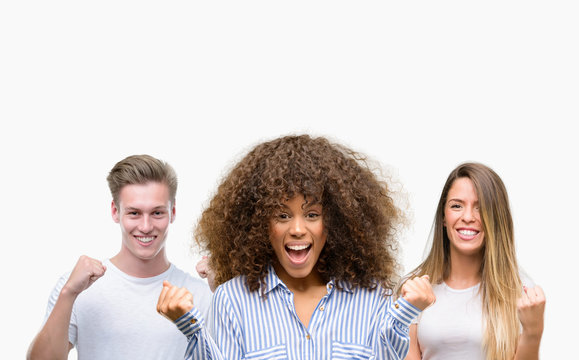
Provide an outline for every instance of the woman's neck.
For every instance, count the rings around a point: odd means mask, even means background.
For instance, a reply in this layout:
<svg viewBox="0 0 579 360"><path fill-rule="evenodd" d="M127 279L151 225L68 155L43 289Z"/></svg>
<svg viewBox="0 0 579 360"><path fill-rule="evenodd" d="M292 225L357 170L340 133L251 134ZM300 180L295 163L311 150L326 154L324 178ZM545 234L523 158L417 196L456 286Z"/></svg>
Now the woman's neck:
<svg viewBox="0 0 579 360"><path fill-rule="evenodd" d="M454 289L466 289L480 283L481 279L481 275L482 253L471 255L463 255L451 250L450 255L450 270L448 276L444 279L447 285Z"/></svg>
<svg viewBox="0 0 579 360"><path fill-rule="evenodd" d="M309 275L303 278L295 278L289 275L283 268L280 264L275 264L273 265L277 275L281 280L288 288L288 289L294 293L307 292L320 287L326 287L319 272L314 268Z"/></svg>

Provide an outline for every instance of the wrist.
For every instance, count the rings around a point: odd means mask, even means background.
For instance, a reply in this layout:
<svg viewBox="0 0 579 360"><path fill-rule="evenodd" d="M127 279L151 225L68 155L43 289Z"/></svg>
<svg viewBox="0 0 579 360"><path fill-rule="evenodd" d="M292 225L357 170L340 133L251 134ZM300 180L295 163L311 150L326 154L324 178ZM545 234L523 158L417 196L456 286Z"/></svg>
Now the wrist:
<svg viewBox="0 0 579 360"><path fill-rule="evenodd" d="M194 307L191 310L176 320L174 322L178 329L188 338L200 331L204 323L204 319L199 310Z"/></svg>
<svg viewBox="0 0 579 360"><path fill-rule="evenodd" d="M542 326L532 330L523 328L523 330L521 334L521 339L524 340L536 342L534 341L540 341L540 340L542 336L543 330Z"/></svg>
<svg viewBox="0 0 579 360"><path fill-rule="evenodd" d="M59 297L67 298L70 299L75 300L81 292L74 291L74 290L70 288L65 284L61 290L60 293Z"/></svg>

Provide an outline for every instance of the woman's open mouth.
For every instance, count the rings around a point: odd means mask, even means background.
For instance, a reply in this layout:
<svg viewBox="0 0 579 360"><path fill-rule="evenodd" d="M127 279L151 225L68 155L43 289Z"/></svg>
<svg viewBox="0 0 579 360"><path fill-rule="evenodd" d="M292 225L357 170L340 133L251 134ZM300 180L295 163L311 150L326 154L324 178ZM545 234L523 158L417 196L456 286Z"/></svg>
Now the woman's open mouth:
<svg viewBox="0 0 579 360"><path fill-rule="evenodd" d="M291 244L285 245L285 249L289 259L293 264L298 265L305 263L312 248L312 244L300 243L302 244Z"/></svg>

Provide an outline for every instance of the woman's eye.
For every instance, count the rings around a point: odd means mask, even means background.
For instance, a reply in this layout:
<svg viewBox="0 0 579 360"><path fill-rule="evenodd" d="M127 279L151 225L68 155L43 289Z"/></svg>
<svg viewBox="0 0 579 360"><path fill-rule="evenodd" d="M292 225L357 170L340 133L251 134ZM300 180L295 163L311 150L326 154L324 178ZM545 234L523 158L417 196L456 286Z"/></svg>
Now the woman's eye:
<svg viewBox="0 0 579 360"><path fill-rule="evenodd" d="M451 204L450 208L455 209L459 209L461 206L458 204Z"/></svg>
<svg viewBox="0 0 579 360"><path fill-rule="evenodd" d="M309 218L316 218L320 215L316 213L308 213L307 216Z"/></svg>

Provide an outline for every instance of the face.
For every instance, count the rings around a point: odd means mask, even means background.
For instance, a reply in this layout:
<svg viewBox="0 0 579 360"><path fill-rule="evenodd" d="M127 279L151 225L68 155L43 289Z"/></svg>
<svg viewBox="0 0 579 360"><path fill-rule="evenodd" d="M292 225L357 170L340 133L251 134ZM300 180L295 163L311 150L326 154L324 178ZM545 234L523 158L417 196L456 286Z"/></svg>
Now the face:
<svg viewBox="0 0 579 360"><path fill-rule="evenodd" d="M470 179L463 177L455 180L449 190L444 212L444 223L448 237L450 241L450 250L465 255L471 255L480 254L482 248L484 244L484 233L480 216L478 197L474 185Z"/></svg>
<svg viewBox="0 0 579 360"><path fill-rule="evenodd" d="M309 276L315 268L320 254L325 244L327 235L323 223L321 203L312 203L312 199L306 199L300 194L283 202L281 207L270 220L269 229L270 240L278 260L279 266L276 266L276 272L282 280L286 277L297 279L303 279Z"/></svg>
<svg viewBox="0 0 579 360"><path fill-rule="evenodd" d="M173 222L175 214L175 207L169 199L169 190L166 184L155 182L150 182L146 184L137 184L127 185L122 188L119 195L119 204L112 203L112 216L114 221L120 224L122 235L122 247L121 254L145 261L153 259L159 255L164 256L164 250L169 224Z"/></svg>

